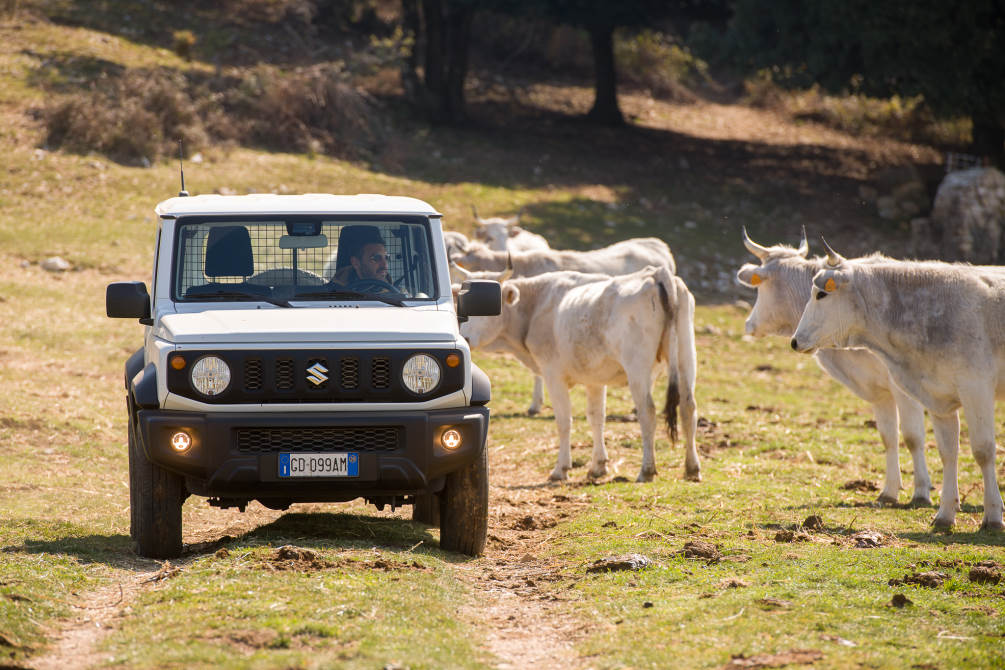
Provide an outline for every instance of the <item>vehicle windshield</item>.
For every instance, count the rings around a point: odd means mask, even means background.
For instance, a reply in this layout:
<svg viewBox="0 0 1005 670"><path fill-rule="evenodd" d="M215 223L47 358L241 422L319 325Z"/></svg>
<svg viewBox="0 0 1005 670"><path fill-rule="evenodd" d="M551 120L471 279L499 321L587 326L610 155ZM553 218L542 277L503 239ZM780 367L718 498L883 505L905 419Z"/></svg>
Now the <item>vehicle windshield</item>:
<svg viewBox="0 0 1005 670"><path fill-rule="evenodd" d="M438 298L428 224L424 217L345 218L296 216L255 219L188 218L180 220L177 227L174 286L175 301L262 301L290 308L297 301L350 301L375 300L399 306L402 300L434 300Z"/></svg>

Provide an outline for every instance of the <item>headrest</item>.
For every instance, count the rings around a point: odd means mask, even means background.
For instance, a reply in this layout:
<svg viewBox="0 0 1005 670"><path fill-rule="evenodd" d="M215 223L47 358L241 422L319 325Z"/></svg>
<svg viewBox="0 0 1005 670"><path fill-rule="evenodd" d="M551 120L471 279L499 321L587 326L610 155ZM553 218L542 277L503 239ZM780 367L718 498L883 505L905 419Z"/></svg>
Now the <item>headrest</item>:
<svg viewBox="0 0 1005 670"><path fill-rule="evenodd" d="M386 244L377 226L369 225L349 225L342 228L340 232L337 249L336 270L350 264L350 257L359 253L366 244Z"/></svg>
<svg viewBox="0 0 1005 670"><path fill-rule="evenodd" d="M247 277L254 273L254 263L250 235L246 227L240 226L217 226L210 229L207 243L205 273L208 277L237 276Z"/></svg>

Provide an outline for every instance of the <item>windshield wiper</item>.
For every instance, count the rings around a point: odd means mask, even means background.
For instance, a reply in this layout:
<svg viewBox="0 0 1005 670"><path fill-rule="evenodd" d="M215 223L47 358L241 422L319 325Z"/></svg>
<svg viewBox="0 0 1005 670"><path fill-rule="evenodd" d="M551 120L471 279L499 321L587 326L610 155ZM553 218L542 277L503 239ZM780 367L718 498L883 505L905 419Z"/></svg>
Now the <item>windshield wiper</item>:
<svg viewBox="0 0 1005 670"><path fill-rule="evenodd" d="M260 301L286 308L291 308L294 306L287 301L249 292L220 289L210 292L187 292L185 297L189 299L194 299L210 297L245 298L251 301Z"/></svg>
<svg viewBox="0 0 1005 670"><path fill-rule="evenodd" d="M376 300L388 304L400 307L405 307L404 303L402 299L378 294L368 293L352 290L343 289L339 290L315 291L297 293L290 299L294 300L309 299L342 298Z"/></svg>

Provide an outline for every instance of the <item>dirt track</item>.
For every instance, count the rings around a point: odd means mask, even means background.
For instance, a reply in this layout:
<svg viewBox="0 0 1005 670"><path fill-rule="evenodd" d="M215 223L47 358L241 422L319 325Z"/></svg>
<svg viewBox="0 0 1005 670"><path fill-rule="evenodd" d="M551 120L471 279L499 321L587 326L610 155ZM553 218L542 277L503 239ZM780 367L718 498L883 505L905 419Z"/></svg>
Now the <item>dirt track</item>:
<svg viewBox="0 0 1005 670"><path fill-rule="evenodd" d="M547 543L557 521L575 514L586 498L545 482L545 474L526 467L526 457L510 447L490 447L491 479L489 531L485 557L456 565L459 579L464 580L476 594L463 613L467 620L478 622L486 649L499 659L499 668L550 667L576 668L581 666L574 649L577 641L588 632L560 612L564 595L557 595L546 587L558 578L558 566L541 557L541 546ZM49 633L53 642L47 653L30 660L36 670L81 670L102 665L106 661L97 650L100 641L119 626L121 621L131 613L131 603L145 590L155 587L168 569L157 561L136 558L123 581L70 598L74 616L57 623ZM229 536L234 537L279 518L282 514L253 503L244 514L211 508L200 499L186 510L185 537L187 552ZM169 564L182 567L204 554L201 550ZM396 513L408 516L410 507Z"/></svg>

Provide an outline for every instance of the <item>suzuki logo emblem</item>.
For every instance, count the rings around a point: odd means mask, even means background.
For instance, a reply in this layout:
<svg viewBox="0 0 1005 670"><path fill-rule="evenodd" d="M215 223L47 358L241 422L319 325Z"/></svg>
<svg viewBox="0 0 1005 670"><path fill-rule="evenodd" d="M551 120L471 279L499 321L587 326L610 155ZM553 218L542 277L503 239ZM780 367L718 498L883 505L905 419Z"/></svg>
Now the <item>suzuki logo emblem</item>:
<svg viewBox="0 0 1005 670"><path fill-rule="evenodd" d="M328 369L318 361L307 369L307 380L311 382L316 386L320 386L328 380L328 376L324 373L328 373Z"/></svg>

